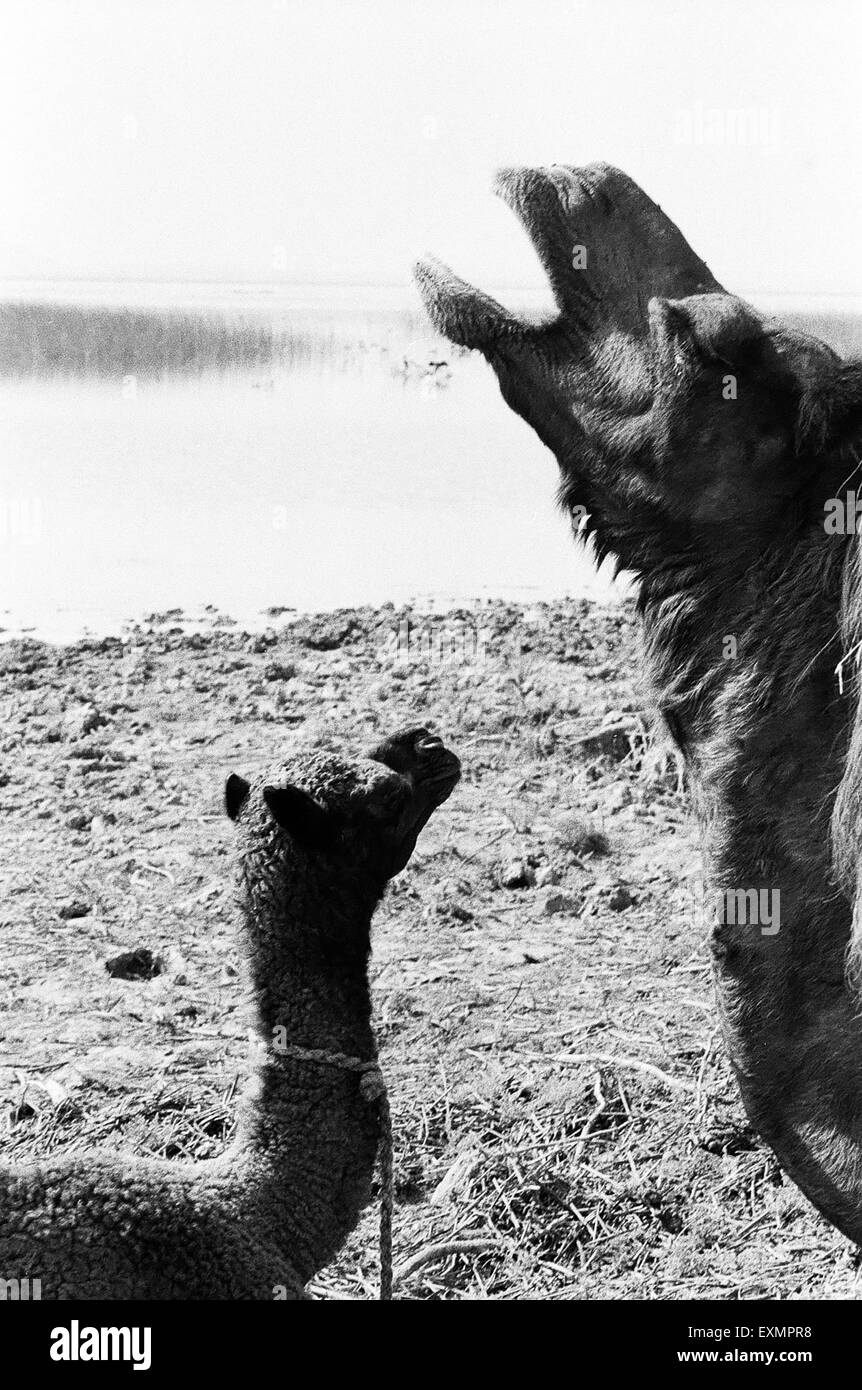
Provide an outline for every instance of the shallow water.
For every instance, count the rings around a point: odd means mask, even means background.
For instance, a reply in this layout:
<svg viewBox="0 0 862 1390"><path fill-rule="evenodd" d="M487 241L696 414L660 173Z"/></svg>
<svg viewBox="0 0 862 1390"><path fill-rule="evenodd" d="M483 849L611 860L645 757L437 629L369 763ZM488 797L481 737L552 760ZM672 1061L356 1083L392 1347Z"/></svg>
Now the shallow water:
<svg viewBox="0 0 862 1390"><path fill-rule="evenodd" d="M473 356L450 359L449 350L424 331L410 291L303 288L291 293L266 287L66 287L67 301L192 306L284 326L313 350L242 368L162 375L116 371L29 373L0 381L3 475L0 499L0 623L7 635L27 629L56 640L84 632L119 632L124 622L155 610L180 609L191 615L210 604L248 625L264 626L267 606L321 609L344 605L415 600L434 607L497 596L525 600L614 592L608 572L598 576L555 506L556 465L531 431L504 406L489 367ZM842 347L862 349L862 318L841 314L814 327ZM428 366L444 357L452 375ZM49 285L40 294L57 299L58 287Z"/></svg>

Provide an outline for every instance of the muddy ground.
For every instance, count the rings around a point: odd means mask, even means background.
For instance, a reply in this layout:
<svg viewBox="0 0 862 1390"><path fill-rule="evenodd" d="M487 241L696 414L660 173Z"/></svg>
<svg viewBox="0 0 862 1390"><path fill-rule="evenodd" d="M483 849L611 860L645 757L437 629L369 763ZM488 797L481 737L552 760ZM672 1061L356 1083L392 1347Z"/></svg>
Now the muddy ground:
<svg viewBox="0 0 862 1390"><path fill-rule="evenodd" d="M502 604L436 618L371 608L301 619L276 611L265 634L246 634L213 612L192 631L180 614L155 615L120 639L85 640L64 648L19 641L0 648L0 793L3 875L0 962L0 1155L8 1161L99 1144L141 1154L210 1157L227 1142L249 1050L238 982L231 872L232 830L220 807L226 773L255 771L297 738L357 748L405 723L430 724L463 758L463 783L430 825L376 918L373 983L381 1053L392 1096L396 1150L398 1296L416 1298L831 1298L856 1293L855 1252L817 1217L747 1127L718 1037L703 930L686 884L697 882L699 859L685 792L646 735L632 613L574 601L526 610ZM376 1213L372 1207L338 1259L312 1285L319 1297L372 1297L377 1284ZM104 962L139 948L156 959L152 978L113 979Z"/></svg>

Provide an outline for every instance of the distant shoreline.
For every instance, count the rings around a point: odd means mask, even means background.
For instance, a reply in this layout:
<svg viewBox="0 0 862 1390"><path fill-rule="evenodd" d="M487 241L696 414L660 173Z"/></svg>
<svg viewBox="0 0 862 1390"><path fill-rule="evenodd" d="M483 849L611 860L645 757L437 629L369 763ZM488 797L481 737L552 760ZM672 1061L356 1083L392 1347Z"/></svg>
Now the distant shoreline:
<svg viewBox="0 0 862 1390"><path fill-rule="evenodd" d="M87 277L74 275L57 277L7 277L0 280L0 301L81 302L81 294L94 295L92 302L124 303L120 292L126 289L130 303L140 302L141 294L154 294L156 303L181 303L213 294L268 298L310 296L322 303L327 295L336 300L342 296L365 294L372 298L396 296L407 308L415 302L416 295L410 271L406 267L403 279L383 281L333 279L315 280L176 279L150 276L132 277ZM764 308L783 305L799 312L815 312L819 309L839 309L843 312L862 312L862 290L784 290L742 287L738 295ZM491 287L502 295L511 295L515 304L550 301L550 289L545 282L500 282Z"/></svg>
<svg viewBox="0 0 862 1390"><path fill-rule="evenodd" d="M209 604L197 611L176 607L118 621L109 620L99 630L84 623L76 630L63 631L49 622L10 624L11 615L0 613L0 648L21 642L54 647L72 647L84 643L125 643L132 646L171 632L184 638L223 631L251 637L288 629L295 625L324 629L352 624L361 629L388 623L396 635L401 622L407 620L417 628L470 620L479 628L484 617L495 617L503 611L517 613L519 621L529 621L532 614L539 623L543 614L582 603L595 612L618 613L635 594L622 577L606 594L600 591L574 595L527 594L520 588L517 597L501 594L491 597L419 596L408 601L358 604L306 609L279 604L238 618Z"/></svg>

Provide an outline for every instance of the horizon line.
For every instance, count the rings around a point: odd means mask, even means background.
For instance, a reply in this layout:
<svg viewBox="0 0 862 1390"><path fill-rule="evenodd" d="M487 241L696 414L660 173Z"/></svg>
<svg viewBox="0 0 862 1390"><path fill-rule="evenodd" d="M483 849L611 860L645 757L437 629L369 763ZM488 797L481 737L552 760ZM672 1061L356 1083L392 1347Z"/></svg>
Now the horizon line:
<svg viewBox="0 0 862 1390"><path fill-rule="evenodd" d="M305 287L333 287L402 289L412 286L411 276L403 280L351 279L340 277L329 279L284 279L276 280L214 277L170 277L143 275L18 275L0 276L0 284L86 284L185 286L200 285L229 287L233 286L264 287L269 289ZM741 287L739 298L759 295L778 295L801 298L814 296L824 298L862 298L862 289L781 289L773 287ZM506 282L495 281L502 290L549 292L549 287L532 281Z"/></svg>

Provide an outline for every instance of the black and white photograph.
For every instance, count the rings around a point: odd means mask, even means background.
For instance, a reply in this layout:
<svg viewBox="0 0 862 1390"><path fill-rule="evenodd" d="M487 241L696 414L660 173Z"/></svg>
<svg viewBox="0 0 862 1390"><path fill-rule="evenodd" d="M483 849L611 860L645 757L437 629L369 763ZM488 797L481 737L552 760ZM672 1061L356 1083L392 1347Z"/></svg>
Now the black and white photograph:
<svg viewBox="0 0 862 1390"><path fill-rule="evenodd" d="M254 1301L256 1337L295 1338L308 1318L285 1301L575 1303L569 1333L610 1315L603 1356L654 1369L691 1362L825 1365L842 1332L818 1333L817 1318L862 1298L862 234L862 9L842 0L3 0L0 296L0 1336L50 1376L105 1361L157 1376L186 1364L166 1340L202 1304L214 1367ZM648 1304L655 1341L626 1336Z"/></svg>

